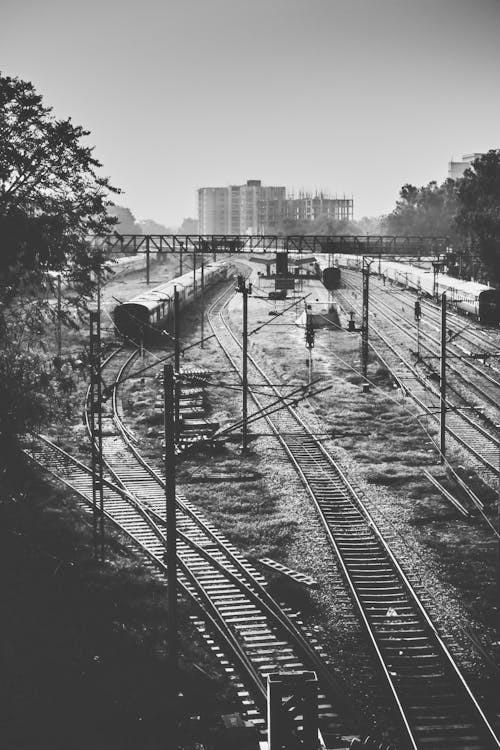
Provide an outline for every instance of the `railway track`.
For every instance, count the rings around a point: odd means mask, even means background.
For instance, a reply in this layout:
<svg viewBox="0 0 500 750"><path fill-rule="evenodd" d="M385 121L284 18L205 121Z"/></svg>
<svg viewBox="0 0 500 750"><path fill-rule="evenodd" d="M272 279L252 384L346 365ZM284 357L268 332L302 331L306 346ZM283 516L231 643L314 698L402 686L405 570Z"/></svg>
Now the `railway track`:
<svg viewBox="0 0 500 750"><path fill-rule="evenodd" d="M448 387L454 391L458 397L468 399L468 403L476 408L487 407L491 418L484 421L488 424L500 422L499 396L500 390L500 380L493 369L480 363L482 353L487 359L488 353L494 354L498 347L494 339L488 338L472 330L475 323L454 315L448 309L447 314L447 355ZM407 337L411 345L416 345L418 337L423 360L440 360L440 347L441 309L425 300L421 301L423 313L420 326L414 321L414 297L409 298L400 290L393 288L384 288L377 279L375 287L376 297L371 301L375 303L378 316L383 316L390 324ZM400 304L404 318L397 309L397 318L394 314L396 302Z"/></svg>
<svg viewBox="0 0 500 750"><path fill-rule="evenodd" d="M179 584L184 595L196 604L200 614L194 621L208 641L235 683L247 717L264 733L265 725L267 674L280 671L315 671L318 677L319 689L318 703L321 747L326 740L332 748L342 735L353 736L366 728L362 717L347 703L341 686L335 680L316 639L302 627L297 616L282 609L266 591L265 580L249 562L200 515L196 508L178 496L177 511ZM103 367L102 376L108 386L114 383L113 398L106 403L103 415L103 456L105 460L104 512L107 520L120 528L166 577L165 488L159 471L141 458L120 415L119 383L130 373L137 351L128 351L122 348L109 357ZM90 509L92 505L92 479L90 470L45 438L33 438L29 455L77 493ZM290 730L300 729L302 717L292 697L287 713ZM290 733L290 747L295 746Z"/></svg>
<svg viewBox="0 0 500 750"><path fill-rule="evenodd" d="M428 369L422 370L411 356L409 347L416 342L416 334L412 333L413 324L405 321L405 325L391 321L391 325L397 325L399 338L382 331L378 316L384 314L382 307L373 299L371 306L377 313L377 320L370 319L370 329L377 338L379 343L375 344L371 341L371 347L389 369L404 391L410 395L433 422L438 423L440 408L440 395L439 390L430 377ZM447 398L446 433L471 455L474 461L484 467L489 480L492 484L498 474L498 453L500 449L500 442L497 429L490 422L485 426L468 414L472 406L477 407L478 403L472 404L462 387L462 392L456 389L453 401ZM342 291L338 291L338 295L346 308L360 310L360 306ZM422 334L420 345L423 352L426 347L431 357L438 357L436 348L426 344ZM487 393L483 401L493 403L491 394ZM465 374L459 373L463 384L467 381ZM480 388L476 384L476 391L480 392ZM452 369L457 370L452 364Z"/></svg>
<svg viewBox="0 0 500 750"><path fill-rule="evenodd" d="M500 741L418 598L414 590L357 494L331 457L311 432L297 410L289 407L273 414L268 421L296 469L315 505L341 566L347 586L359 612L400 716L402 731L409 748L486 750L500 747ZM210 309L209 321L213 331L235 370L239 373L240 345L224 315L226 301L222 300ZM259 411L269 407L282 395L251 356L248 363L248 381L267 384L270 396L252 395Z"/></svg>

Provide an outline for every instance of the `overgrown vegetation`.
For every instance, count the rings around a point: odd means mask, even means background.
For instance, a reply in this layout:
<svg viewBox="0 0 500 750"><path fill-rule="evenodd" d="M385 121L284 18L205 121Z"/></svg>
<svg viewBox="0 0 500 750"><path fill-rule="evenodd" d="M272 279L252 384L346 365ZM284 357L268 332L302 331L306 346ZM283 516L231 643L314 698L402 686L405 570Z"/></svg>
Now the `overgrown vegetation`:
<svg viewBox="0 0 500 750"><path fill-rule="evenodd" d="M106 269L102 252L90 252L87 235L108 233L114 222L107 214L109 196L119 191L97 172L102 165L92 156L92 149L84 144L89 132L72 124L71 119L57 120L30 83L0 74L0 233L2 253L0 269L0 373L2 388L0 403L0 461L16 435L53 417L65 388L70 389L69 375L62 372L60 359L55 362L45 343L47 331L56 322L76 326L96 285L96 274L105 275ZM60 283L69 290L58 307L55 300Z"/></svg>
<svg viewBox="0 0 500 750"><path fill-rule="evenodd" d="M164 585L154 579L131 549L127 540L108 529L106 564L98 564L93 555L91 518L83 515L66 492L40 480L25 466L21 484L18 477L4 476L0 486L0 551L3 587L2 630L3 634L0 745L10 750L49 749L96 750L159 750L164 748L172 713L168 704L169 677L166 667L166 591ZM206 649L197 645L185 606L180 610L181 654L181 675L179 689L183 696L176 710L183 747L193 748L195 740L205 740L207 749L217 747L216 716L238 710L230 688L223 688L219 668Z"/></svg>

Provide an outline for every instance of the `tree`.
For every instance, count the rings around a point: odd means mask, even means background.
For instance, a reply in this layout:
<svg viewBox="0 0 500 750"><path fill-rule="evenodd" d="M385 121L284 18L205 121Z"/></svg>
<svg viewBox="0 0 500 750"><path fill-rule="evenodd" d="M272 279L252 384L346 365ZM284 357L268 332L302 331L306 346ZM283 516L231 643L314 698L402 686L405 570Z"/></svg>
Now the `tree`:
<svg viewBox="0 0 500 750"><path fill-rule="evenodd" d="M44 347L44 332L57 313L50 299L60 276L73 293L72 303L80 311L85 309L85 302L95 287L96 273L103 270L103 253L89 249L88 234L108 234L115 222L107 213L110 194L120 192L97 172L101 166L84 141L90 132L72 124L71 119L57 120L30 83L0 74L0 374L3 392L0 407L0 439L7 441L15 434L41 420L51 409L50 388L57 388L57 375L48 371Z"/></svg>
<svg viewBox="0 0 500 750"><path fill-rule="evenodd" d="M484 267L483 277L495 286L500 287L500 149L491 150L474 160L471 168L466 170L463 177L458 181L458 209L456 217L456 226L470 250L476 250Z"/></svg>
<svg viewBox="0 0 500 750"><path fill-rule="evenodd" d="M183 219L181 226L179 228L178 233L187 235L192 234L198 234L199 228L198 224L198 220L188 217Z"/></svg>
<svg viewBox="0 0 500 750"><path fill-rule="evenodd" d="M439 186L434 180L419 188L407 183L401 188L396 207L384 220L383 227L386 233L392 235L430 235L451 236L454 232L454 219L457 209L457 197L455 181L448 179Z"/></svg>
<svg viewBox="0 0 500 750"><path fill-rule="evenodd" d="M115 205L111 205L108 210L109 215L116 219L116 223L114 230L121 234L142 234L142 230L130 209L126 207Z"/></svg>
<svg viewBox="0 0 500 750"><path fill-rule="evenodd" d="M362 233L359 226L354 222L345 219L339 220L325 214L323 214L314 219L301 221L295 219L285 218L283 221L283 234L288 235L316 235L320 236L335 235L354 235Z"/></svg>
<svg viewBox="0 0 500 750"><path fill-rule="evenodd" d="M168 227L151 219L143 219L138 222L138 224L142 233L151 235L154 234L176 234Z"/></svg>

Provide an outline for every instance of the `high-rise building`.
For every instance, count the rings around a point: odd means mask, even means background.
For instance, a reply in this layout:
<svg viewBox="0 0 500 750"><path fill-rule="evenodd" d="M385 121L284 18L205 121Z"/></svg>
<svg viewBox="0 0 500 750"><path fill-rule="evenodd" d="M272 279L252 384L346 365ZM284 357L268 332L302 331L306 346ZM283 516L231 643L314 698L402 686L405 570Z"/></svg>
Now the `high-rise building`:
<svg viewBox="0 0 500 750"><path fill-rule="evenodd" d="M474 160L483 155L480 153L475 153L462 156L462 161L460 162L449 161L448 165L448 177L452 179L458 179L462 177L466 169L469 168Z"/></svg>
<svg viewBox="0 0 500 750"><path fill-rule="evenodd" d="M279 231L281 223L285 215L286 190L285 186L262 186L261 180L248 180L245 185L234 185L226 187L207 187L198 189L198 206L199 228L200 234L271 234Z"/></svg>
<svg viewBox="0 0 500 750"><path fill-rule="evenodd" d="M229 208L230 202L227 188L217 187L206 187L198 190L198 228L200 234L224 234L229 232L227 228L229 221Z"/></svg>

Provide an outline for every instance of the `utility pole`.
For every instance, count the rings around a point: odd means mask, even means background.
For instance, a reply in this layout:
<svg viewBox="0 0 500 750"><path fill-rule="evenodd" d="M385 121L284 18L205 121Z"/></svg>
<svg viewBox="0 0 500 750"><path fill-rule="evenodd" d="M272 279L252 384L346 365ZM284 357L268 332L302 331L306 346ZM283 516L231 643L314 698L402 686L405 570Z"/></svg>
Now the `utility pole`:
<svg viewBox="0 0 500 750"><path fill-rule="evenodd" d="M440 455L441 463L445 462L446 438L446 292L443 292L441 298L441 346L440 369Z"/></svg>
<svg viewBox="0 0 500 750"><path fill-rule="evenodd" d="M179 299L179 294L175 285L174 288L174 369L177 374L180 370L180 338L179 334L180 326Z"/></svg>
<svg viewBox="0 0 500 750"><path fill-rule="evenodd" d="M104 492L102 442L102 401L101 354L101 342L100 315L98 311L91 311L90 316L90 412L91 446L92 492L93 530L94 555L104 561Z"/></svg>
<svg viewBox="0 0 500 750"><path fill-rule="evenodd" d="M177 378L174 390L174 427L175 437L178 441L179 435L180 420L179 405L179 385L180 363L180 323L179 300L179 294L175 285L174 290L174 371Z"/></svg>
<svg viewBox="0 0 500 750"><path fill-rule="evenodd" d="M497 626L496 630L498 643L500 646L500 446L499 448L499 459L497 485L497 530L498 534L497 543L497 617ZM500 424L496 426L500 429Z"/></svg>
<svg viewBox="0 0 500 750"><path fill-rule="evenodd" d="M176 494L174 422L174 373L172 365L164 365L164 430L165 452L165 491L166 513L166 553L168 597L168 680L171 703L170 709L172 718L170 746L177 747L177 714L176 709L178 686L178 635L177 612L177 556L176 543L177 539L176 522Z"/></svg>
<svg viewBox="0 0 500 750"><path fill-rule="evenodd" d="M62 350L61 309L61 276L59 272L57 280L57 325L56 331L57 339L57 356L61 359Z"/></svg>
<svg viewBox="0 0 500 750"><path fill-rule="evenodd" d="M201 303L201 341L200 348L204 349L204 256L202 253L201 270L201 293L200 297Z"/></svg>
<svg viewBox="0 0 500 750"><path fill-rule="evenodd" d="M414 310L415 318L417 325L417 350L416 354L417 358L417 363L420 359L420 328L421 314L422 314L421 310L421 306L420 297L417 297L417 300L415 301Z"/></svg>
<svg viewBox="0 0 500 750"><path fill-rule="evenodd" d="M243 415L242 438L242 449L244 453L247 449L248 439L248 426L247 422L248 414L248 331L248 292L246 284L244 282L242 291L243 295L243 353L242 351L243 361L242 375L243 379L243 400L242 409Z"/></svg>
<svg viewBox="0 0 500 750"><path fill-rule="evenodd" d="M101 259L99 259L96 282L97 280L97 313L99 317L100 322L101 308Z"/></svg>
<svg viewBox="0 0 500 750"><path fill-rule="evenodd" d="M146 240L145 238L146 244L146 284L149 285L150 283L150 235L146 235Z"/></svg>
<svg viewBox="0 0 500 750"><path fill-rule="evenodd" d="M362 374L364 379L363 390L366 393L369 389L369 385L367 377L368 359L369 327L369 278L371 261L363 260L363 267L362 272L363 276L362 317L362 337L361 344Z"/></svg>
<svg viewBox="0 0 500 750"><path fill-rule="evenodd" d="M306 317L305 336L306 346L309 352L308 367L308 384L310 387L312 380L312 366L313 368L312 350L314 346L315 334L313 321L312 314L310 311L310 305L306 305Z"/></svg>
<svg viewBox="0 0 500 750"><path fill-rule="evenodd" d="M439 272L442 268L442 262L438 256L438 261L432 261L433 275L433 296L437 301L439 297L439 288L438 281L437 277Z"/></svg>
<svg viewBox="0 0 500 750"><path fill-rule="evenodd" d="M242 452L246 452L248 445L248 426L247 422L248 416L248 376L247 372L248 360L248 295L251 294L252 288L251 283L247 283L243 275L238 275L238 282L237 291L241 292L243 296L243 329L242 352L242 391L243 395L242 412Z"/></svg>

